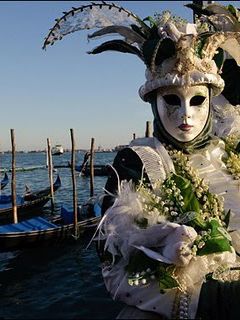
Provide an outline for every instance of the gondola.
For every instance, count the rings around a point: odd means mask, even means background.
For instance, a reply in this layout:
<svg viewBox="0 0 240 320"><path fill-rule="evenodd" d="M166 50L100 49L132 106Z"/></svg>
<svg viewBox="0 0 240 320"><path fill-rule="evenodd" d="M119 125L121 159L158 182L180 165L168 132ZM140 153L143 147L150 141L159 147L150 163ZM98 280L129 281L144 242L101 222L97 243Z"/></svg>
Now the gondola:
<svg viewBox="0 0 240 320"><path fill-rule="evenodd" d="M47 187L47 188L36 191L35 192L29 191L25 193L24 198L25 201L32 201L42 197L50 195L51 192L50 187ZM53 185L53 190L54 192L58 190L60 188L61 184L61 180L59 175L58 175Z"/></svg>
<svg viewBox="0 0 240 320"><path fill-rule="evenodd" d="M28 192L23 196L17 195L16 200L18 219L20 221L25 218L34 215L38 214L42 207L51 199L51 194L50 187L40 190L32 192ZM12 195L0 195L0 223L12 222ZM54 192L58 190L61 185L61 181L59 176L58 176L53 186Z"/></svg>
<svg viewBox="0 0 240 320"><path fill-rule="evenodd" d="M73 211L63 206L61 212L61 214L56 217L46 218L39 216L14 224L8 224L0 226L0 252L47 245L55 245L64 241L72 241L77 238L74 236ZM78 233L78 238L80 238L84 235L92 235L96 229L101 217L101 210L97 204L93 205L88 206L87 204L83 214L79 212L77 225Z"/></svg>
<svg viewBox="0 0 240 320"><path fill-rule="evenodd" d="M9 179L7 174L5 171L4 177L1 181L1 190L2 190L6 187L9 182Z"/></svg>
<svg viewBox="0 0 240 320"><path fill-rule="evenodd" d="M105 165L94 165L94 175L97 176L108 176L109 174L109 167ZM75 168L75 170L81 174L81 176L90 176L90 167L89 165L87 166L83 169L81 165L76 165Z"/></svg>

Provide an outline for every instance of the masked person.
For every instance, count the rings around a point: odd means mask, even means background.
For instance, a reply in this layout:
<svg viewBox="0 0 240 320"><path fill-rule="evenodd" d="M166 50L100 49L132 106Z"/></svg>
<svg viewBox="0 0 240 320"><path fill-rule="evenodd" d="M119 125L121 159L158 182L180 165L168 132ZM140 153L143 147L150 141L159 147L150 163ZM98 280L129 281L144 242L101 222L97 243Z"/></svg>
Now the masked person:
<svg viewBox="0 0 240 320"><path fill-rule="evenodd" d="M103 2L73 9L56 22L45 41L44 47L71 32L86 28L100 27L89 38L115 33L124 36L124 40L114 40L103 43L90 53L96 54L108 50L132 53L141 58L146 65L146 82L139 90L140 97L151 104L154 117L154 128L153 137L136 139L116 155L110 176L105 187L106 193L102 208L104 215L99 226L99 253L102 263L102 272L107 289L115 299L134 307L121 314L121 318L203 318L233 319L240 315L237 298L240 292L239 251L240 205L239 180L240 176L239 139L239 111L234 105L239 103L238 82L240 57L239 53L240 35L238 10L231 6L211 5L203 9L189 5L193 10L197 9L198 15L202 14L199 26L189 24L167 12L144 20L123 8Z"/></svg>

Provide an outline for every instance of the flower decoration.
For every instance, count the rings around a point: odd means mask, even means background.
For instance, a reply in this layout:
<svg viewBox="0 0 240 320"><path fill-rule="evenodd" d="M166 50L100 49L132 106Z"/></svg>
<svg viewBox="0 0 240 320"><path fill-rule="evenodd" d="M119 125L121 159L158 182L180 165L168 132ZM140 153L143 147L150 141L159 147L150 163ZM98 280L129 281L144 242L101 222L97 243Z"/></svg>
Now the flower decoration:
<svg viewBox="0 0 240 320"><path fill-rule="evenodd" d="M224 139L225 141L225 148L227 155L223 160L225 162L227 169L233 176L235 180L239 180L240 178L240 154L239 156L240 148L240 136L237 134L231 134Z"/></svg>
<svg viewBox="0 0 240 320"><path fill-rule="evenodd" d="M176 223L182 226L181 233L171 245L174 246L181 242L179 254L188 260L176 260L176 264L163 262L156 259L152 259L151 252L146 250L133 252L126 268L129 274L129 285L144 285L153 280L158 280L160 291L177 287L181 289L181 282L179 279L177 270L180 265L187 265L191 259L197 256L204 256L216 253L231 252L231 238L227 231L230 212L225 213L224 209L223 198L210 192L207 184L198 176L198 172L191 167L187 156L181 152L173 149L170 153L176 169L176 173L172 173L162 182L156 182L153 189L142 181L136 188L136 198L141 208L141 214L135 215L135 223L139 228L146 229L157 224L164 224L168 222ZM184 236L189 237L189 229L191 232L191 241L185 242ZM217 272L213 274L216 277Z"/></svg>

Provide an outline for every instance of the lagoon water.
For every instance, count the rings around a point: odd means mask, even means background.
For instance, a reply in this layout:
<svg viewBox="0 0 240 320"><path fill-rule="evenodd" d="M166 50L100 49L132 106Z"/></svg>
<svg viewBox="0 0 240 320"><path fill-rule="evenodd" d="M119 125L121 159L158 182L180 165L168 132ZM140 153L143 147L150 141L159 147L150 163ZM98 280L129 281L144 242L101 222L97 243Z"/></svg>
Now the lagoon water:
<svg viewBox="0 0 240 320"><path fill-rule="evenodd" d="M0 319L114 319L122 307L122 303L114 302L105 289L101 274L100 264L93 244L86 250L89 239L80 240L73 244L61 244L50 247L27 249L4 253L0 253ZM24 194L26 184L33 190L45 187L49 184L47 168L43 168L32 171L16 172L17 194ZM72 184L70 168L58 168L54 175L60 174L62 185L55 195L56 208L60 208L61 204L72 205ZM46 162L46 153L16 153L16 167L44 166ZM78 196L79 205L89 198L89 177L81 177L76 173ZM103 164L112 163L115 153L95 153L95 164ZM58 165L66 165L70 160L71 154L66 152L62 156L53 156L53 164ZM106 181L106 177L96 177L94 181L95 195L101 194ZM2 168L11 168L11 154L2 154L0 160ZM79 152L76 156L76 163L81 164L84 154ZM50 202L44 207L45 214L49 213L50 207ZM10 183L2 192L7 195L10 191ZM10 178L12 173L8 173Z"/></svg>

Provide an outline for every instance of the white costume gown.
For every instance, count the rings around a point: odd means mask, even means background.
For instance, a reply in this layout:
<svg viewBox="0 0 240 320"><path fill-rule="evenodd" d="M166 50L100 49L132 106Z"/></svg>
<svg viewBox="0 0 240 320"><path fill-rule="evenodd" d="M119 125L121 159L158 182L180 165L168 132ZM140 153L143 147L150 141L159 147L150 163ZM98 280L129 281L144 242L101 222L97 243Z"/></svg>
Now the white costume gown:
<svg viewBox="0 0 240 320"><path fill-rule="evenodd" d="M120 241L125 255L119 262L113 265L103 265L102 272L107 289L115 299L144 311L150 311L171 318L173 317L173 312L178 290L172 289L161 295L156 280L145 286L133 287L128 285L127 278L127 273L124 268L128 263L128 259L129 253L132 249L130 244L133 236L134 230L127 231L128 220L118 220L118 224L122 224L116 231L118 239L116 241ZM228 172L225 165L221 159L225 152L224 148L225 144L221 139L215 137L208 146L198 151L190 156L190 162L193 167L199 171L200 177L205 179L209 184L210 192L224 196L225 210L231 209L231 216L229 230L231 230L232 244L236 252L240 252L240 220L240 181L234 179ZM180 302L183 309L180 318L195 318L196 314L201 286L204 280L206 261L214 266L223 261L229 262L238 265L238 260L234 261L233 256L224 252L221 256L214 254L200 258L193 261L187 266L185 271L191 278L186 277L186 281L192 282L187 294L178 297L182 301ZM228 111L228 118L223 118L219 117L215 129L215 133L223 136L234 132L235 128L240 128L240 115L235 113L235 107L229 106ZM163 161L171 162L165 152L162 153L163 147L156 138L135 139L129 147L143 146L149 148L150 147L160 155L160 163ZM230 280L234 278L240 279L238 272L230 275ZM144 239L144 245L148 247L148 240ZM140 314L135 314L135 318L141 318ZM134 311L129 317L134 319ZM112 241L112 235L109 235L108 240ZM216 132L218 128L222 132ZM168 163L170 170L172 165ZM128 316L124 312L123 317ZM143 318L147 315L143 313Z"/></svg>

